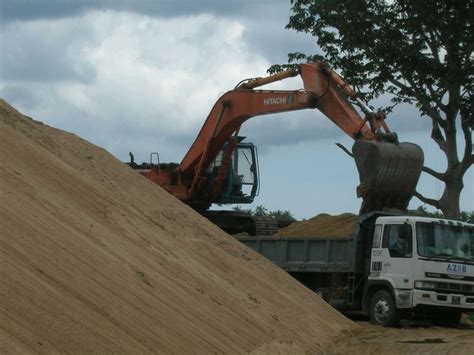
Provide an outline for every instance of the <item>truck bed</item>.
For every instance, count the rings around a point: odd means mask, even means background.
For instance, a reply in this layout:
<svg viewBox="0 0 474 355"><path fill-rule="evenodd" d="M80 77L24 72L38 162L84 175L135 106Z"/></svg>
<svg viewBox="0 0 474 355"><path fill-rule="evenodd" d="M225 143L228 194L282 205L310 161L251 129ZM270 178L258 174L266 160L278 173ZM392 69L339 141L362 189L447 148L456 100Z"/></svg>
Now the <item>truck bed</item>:
<svg viewBox="0 0 474 355"><path fill-rule="evenodd" d="M264 237L237 237L237 239L252 249L266 257L271 261L288 272L325 272L329 273L340 272L351 272L354 270L355 244L353 237L319 238L321 237L294 237L286 238Z"/></svg>

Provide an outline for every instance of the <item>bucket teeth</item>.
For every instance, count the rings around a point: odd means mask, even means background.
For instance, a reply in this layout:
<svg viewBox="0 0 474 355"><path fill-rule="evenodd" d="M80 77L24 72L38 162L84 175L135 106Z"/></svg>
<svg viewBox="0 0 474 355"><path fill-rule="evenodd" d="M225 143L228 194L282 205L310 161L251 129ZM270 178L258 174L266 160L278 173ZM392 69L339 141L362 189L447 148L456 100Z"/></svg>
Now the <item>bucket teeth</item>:
<svg viewBox="0 0 474 355"><path fill-rule="evenodd" d="M415 193L417 184L422 170L424 159L423 151L418 145L410 143L389 143L357 140L353 145L352 150L359 174L360 184L357 189L357 195L363 199L361 210L361 214L376 210L396 210L405 211L410 200Z"/></svg>

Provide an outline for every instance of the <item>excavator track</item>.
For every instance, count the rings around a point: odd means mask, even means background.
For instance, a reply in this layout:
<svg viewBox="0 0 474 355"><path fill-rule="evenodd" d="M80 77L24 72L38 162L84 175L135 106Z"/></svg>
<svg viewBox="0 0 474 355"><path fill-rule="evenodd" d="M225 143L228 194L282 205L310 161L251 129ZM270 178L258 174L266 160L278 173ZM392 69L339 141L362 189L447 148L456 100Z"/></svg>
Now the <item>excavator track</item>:
<svg viewBox="0 0 474 355"><path fill-rule="evenodd" d="M256 232L256 236L270 236L275 234L279 231L278 223L276 220L266 217L258 217L254 216L251 218L253 218L255 225Z"/></svg>
<svg viewBox="0 0 474 355"><path fill-rule="evenodd" d="M276 234L279 229L277 220L267 217L253 216L247 213L239 211L227 211L207 210L200 213L226 232L233 235L240 234L245 234L249 236L270 236Z"/></svg>

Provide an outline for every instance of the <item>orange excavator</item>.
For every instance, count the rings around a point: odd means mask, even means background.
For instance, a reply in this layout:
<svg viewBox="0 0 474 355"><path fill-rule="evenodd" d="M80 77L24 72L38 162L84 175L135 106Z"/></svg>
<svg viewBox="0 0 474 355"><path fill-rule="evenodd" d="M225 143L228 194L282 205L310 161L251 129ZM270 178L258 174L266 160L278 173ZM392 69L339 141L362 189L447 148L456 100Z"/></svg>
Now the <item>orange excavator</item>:
<svg viewBox="0 0 474 355"><path fill-rule="evenodd" d="M397 135L388 129L384 114L374 112L360 99L355 91L335 72L322 62L313 62L300 65L296 68L265 77L244 80L217 100L190 149L180 163L163 164L155 162L136 164L131 153L130 166L165 189L171 194L205 215L228 232L233 233L245 231L250 234L272 234L272 228L258 220L249 221L249 217L238 213L207 210L213 204L234 204L251 203L259 191L259 180L257 150L253 143L245 143L239 133L242 124L252 117L288 111L317 108L355 141L351 151L359 171L360 183L356 194L363 199L361 213L377 210L405 210L414 193L423 165L423 153L420 147L411 143L399 143ZM264 85L298 75L303 79L304 89L291 91L283 90L254 90ZM363 115L359 114L355 107L359 107Z"/></svg>

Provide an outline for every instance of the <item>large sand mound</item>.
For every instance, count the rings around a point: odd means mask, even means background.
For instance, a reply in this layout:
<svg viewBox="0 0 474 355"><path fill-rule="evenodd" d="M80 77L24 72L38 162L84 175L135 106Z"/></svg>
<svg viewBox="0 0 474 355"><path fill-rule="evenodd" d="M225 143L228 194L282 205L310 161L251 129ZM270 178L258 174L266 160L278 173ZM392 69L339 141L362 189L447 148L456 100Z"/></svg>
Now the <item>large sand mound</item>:
<svg viewBox="0 0 474 355"><path fill-rule="evenodd" d="M159 352L171 353L256 352L277 352L318 351L343 329L353 324L328 306L316 295L259 255L249 250L159 188L118 161L105 151L73 135L35 122L21 115L4 102L0 101L0 321L0 352L43 352L118 353Z"/></svg>
<svg viewBox="0 0 474 355"><path fill-rule="evenodd" d="M358 221L358 217L354 214L346 213L339 215L331 215L322 213L307 220L290 224L287 228L281 230L274 236L281 237L344 237L351 236L353 233Z"/></svg>

